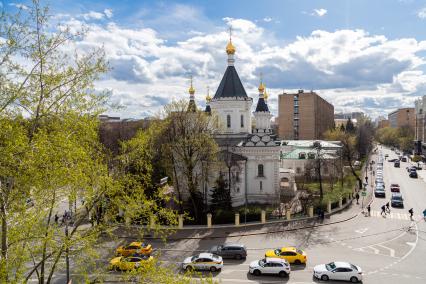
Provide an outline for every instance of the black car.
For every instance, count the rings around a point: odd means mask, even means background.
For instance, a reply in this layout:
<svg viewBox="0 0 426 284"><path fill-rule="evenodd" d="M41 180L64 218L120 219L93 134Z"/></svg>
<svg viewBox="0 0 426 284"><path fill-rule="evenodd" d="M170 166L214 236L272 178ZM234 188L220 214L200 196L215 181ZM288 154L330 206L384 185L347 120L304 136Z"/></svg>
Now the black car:
<svg viewBox="0 0 426 284"><path fill-rule="evenodd" d="M394 167L395 167L399 168L400 166L400 161L398 160L397 159L394 163Z"/></svg>
<svg viewBox="0 0 426 284"><path fill-rule="evenodd" d="M384 187L380 186L378 187L376 187L374 191L375 198L376 197L381 197L385 198L386 196Z"/></svg>
<svg viewBox="0 0 426 284"><path fill-rule="evenodd" d="M407 162L407 159L404 155L401 159L402 162Z"/></svg>
<svg viewBox="0 0 426 284"><path fill-rule="evenodd" d="M246 258L247 254L247 251L245 246L241 244L232 244L228 243L230 244L226 244L215 246L213 246L209 251L209 252L220 256L223 258L230 258L239 259Z"/></svg>
<svg viewBox="0 0 426 284"><path fill-rule="evenodd" d="M403 200L401 193L393 193L391 199L391 206L394 207L402 207L402 208L404 207Z"/></svg>
<svg viewBox="0 0 426 284"><path fill-rule="evenodd" d="M411 170L409 174L409 177L414 178L418 178L418 175L416 170Z"/></svg>
<svg viewBox="0 0 426 284"><path fill-rule="evenodd" d="M399 160L395 158L393 159L389 159L388 162L395 162Z"/></svg>

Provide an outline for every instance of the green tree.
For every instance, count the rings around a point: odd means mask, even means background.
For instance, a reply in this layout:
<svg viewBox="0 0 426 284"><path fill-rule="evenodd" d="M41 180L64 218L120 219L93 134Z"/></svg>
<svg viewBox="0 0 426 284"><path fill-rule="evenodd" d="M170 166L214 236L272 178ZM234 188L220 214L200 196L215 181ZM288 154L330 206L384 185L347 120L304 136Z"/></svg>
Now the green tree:
<svg viewBox="0 0 426 284"><path fill-rule="evenodd" d="M204 207L203 196L199 189L200 185L209 171L209 169L215 162L217 157L218 147L211 135L217 130L217 120L215 116L209 116L204 111L188 112L188 103L184 100L171 103L164 108L164 130L162 133L162 140L163 160L168 170L168 176L173 177L173 181L178 194L178 198L180 203L184 201L182 197L185 192L189 194L190 209L193 217L199 222L202 217L200 209Z"/></svg>
<svg viewBox="0 0 426 284"><path fill-rule="evenodd" d="M215 183L216 183L211 194L211 210L214 212L219 209L230 210L232 210L232 198L229 189L228 184L224 178L222 173L220 173L220 174Z"/></svg>
<svg viewBox="0 0 426 284"><path fill-rule="evenodd" d="M351 134L355 133L355 127L353 123L351 118L348 118L345 129L346 132Z"/></svg>

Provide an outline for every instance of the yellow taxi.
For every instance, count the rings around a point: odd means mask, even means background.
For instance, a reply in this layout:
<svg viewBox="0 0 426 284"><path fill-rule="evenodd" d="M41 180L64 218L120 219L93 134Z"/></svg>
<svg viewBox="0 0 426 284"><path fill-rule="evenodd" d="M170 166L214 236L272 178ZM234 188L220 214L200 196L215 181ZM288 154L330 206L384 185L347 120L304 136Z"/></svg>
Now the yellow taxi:
<svg viewBox="0 0 426 284"><path fill-rule="evenodd" d="M273 250L269 250L265 253L265 257L281 258L286 260L290 263L299 264L306 264L307 260L307 256L305 252L301 250L294 247L284 247Z"/></svg>
<svg viewBox="0 0 426 284"><path fill-rule="evenodd" d="M133 242L126 246L121 246L116 249L116 255L119 256L127 256L132 255L136 253L144 255L149 255L151 254L153 250L151 245L141 242Z"/></svg>
<svg viewBox="0 0 426 284"><path fill-rule="evenodd" d="M121 270L125 271L129 270L138 269L144 267L145 265L153 260L153 256L141 255L136 254L134 255L126 257L122 256L121 256L113 258L110 262L110 267L108 267L112 270Z"/></svg>

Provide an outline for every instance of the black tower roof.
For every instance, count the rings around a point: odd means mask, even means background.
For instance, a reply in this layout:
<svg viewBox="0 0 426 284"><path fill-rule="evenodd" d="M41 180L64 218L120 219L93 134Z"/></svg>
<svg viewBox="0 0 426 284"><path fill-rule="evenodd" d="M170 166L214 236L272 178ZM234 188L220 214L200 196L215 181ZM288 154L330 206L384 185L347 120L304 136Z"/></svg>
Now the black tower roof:
<svg viewBox="0 0 426 284"><path fill-rule="evenodd" d="M264 98L259 98L258 103L256 107L256 112L269 112L269 109Z"/></svg>
<svg viewBox="0 0 426 284"><path fill-rule="evenodd" d="M234 97L248 98L248 97L234 66L228 66L225 73L215 94L214 99L229 97L229 98Z"/></svg>

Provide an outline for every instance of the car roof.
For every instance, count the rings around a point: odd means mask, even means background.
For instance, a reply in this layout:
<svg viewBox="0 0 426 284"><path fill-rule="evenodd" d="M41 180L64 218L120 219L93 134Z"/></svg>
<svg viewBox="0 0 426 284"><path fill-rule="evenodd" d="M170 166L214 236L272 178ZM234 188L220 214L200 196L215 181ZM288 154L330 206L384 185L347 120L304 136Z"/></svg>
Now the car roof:
<svg viewBox="0 0 426 284"><path fill-rule="evenodd" d="M143 243L141 242L132 242L128 245L131 246L139 246Z"/></svg>
<svg viewBox="0 0 426 284"><path fill-rule="evenodd" d="M275 262L288 263L288 261L284 259L280 258L267 257L266 256L265 261L269 263L270 262Z"/></svg>
<svg viewBox="0 0 426 284"><path fill-rule="evenodd" d="M226 243L222 245L227 247L231 246L238 247L244 247L245 249L245 245L244 244L232 243Z"/></svg>
<svg viewBox="0 0 426 284"><path fill-rule="evenodd" d="M392 192L392 197L402 197L402 194L400 193L395 193L397 192L393 193Z"/></svg>
<svg viewBox="0 0 426 284"><path fill-rule="evenodd" d="M333 263L337 266L335 267L340 267L351 268L351 264L347 262L337 261Z"/></svg>
<svg viewBox="0 0 426 284"><path fill-rule="evenodd" d="M213 254L211 253L200 253L198 256L198 258L213 258Z"/></svg>
<svg viewBox="0 0 426 284"><path fill-rule="evenodd" d="M291 251L296 252L297 249L294 247L283 247L282 246L281 251Z"/></svg>

